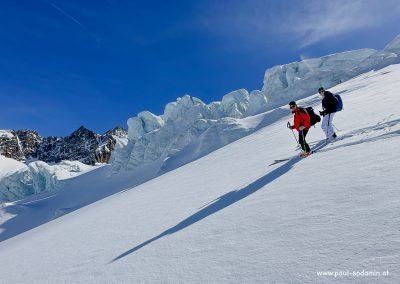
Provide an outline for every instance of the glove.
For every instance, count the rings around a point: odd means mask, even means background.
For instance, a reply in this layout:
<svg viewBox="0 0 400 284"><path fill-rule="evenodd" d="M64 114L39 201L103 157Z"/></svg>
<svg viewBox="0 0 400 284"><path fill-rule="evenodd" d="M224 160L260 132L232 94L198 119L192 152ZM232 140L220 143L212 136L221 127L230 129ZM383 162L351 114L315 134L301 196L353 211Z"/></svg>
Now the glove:
<svg viewBox="0 0 400 284"><path fill-rule="evenodd" d="M325 115L324 111L319 111L320 115L323 116Z"/></svg>

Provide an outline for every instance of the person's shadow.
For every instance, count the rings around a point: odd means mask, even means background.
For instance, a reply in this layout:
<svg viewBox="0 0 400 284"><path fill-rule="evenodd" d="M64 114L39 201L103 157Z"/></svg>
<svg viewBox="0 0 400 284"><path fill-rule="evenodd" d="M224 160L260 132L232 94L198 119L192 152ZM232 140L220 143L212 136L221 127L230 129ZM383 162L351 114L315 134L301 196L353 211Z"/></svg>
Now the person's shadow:
<svg viewBox="0 0 400 284"><path fill-rule="evenodd" d="M209 216L241 200L254 193L278 178L288 172L301 158L297 157L293 157L285 163L272 171L243 188L229 192L200 208L201 210L183 220L179 223L156 236L126 251L113 259L110 263L114 262L134 252L163 237L177 232L184 229Z"/></svg>

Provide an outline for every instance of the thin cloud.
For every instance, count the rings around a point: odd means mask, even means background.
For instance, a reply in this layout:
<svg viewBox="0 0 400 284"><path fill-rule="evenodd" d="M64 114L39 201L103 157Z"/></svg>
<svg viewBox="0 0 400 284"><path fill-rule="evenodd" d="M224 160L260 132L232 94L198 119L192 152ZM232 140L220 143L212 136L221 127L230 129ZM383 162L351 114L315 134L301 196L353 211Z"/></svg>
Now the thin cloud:
<svg viewBox="0 0 400 284"><path fill-rule="evenodd" d="M235 44L264 46L275 39L283 40L302 47L312 45L330 37L358 30L381 26L395 19L400 19L400 6L397 0L337 0L333 1L317 0L282 1L250 0L246 1L228 1L214 2L203 9L201 18L199 20L200 24L211 33L235 41Z"/></svg>
<svg viewBox="0 0 400 284"><path fill-rule="evenodd" d="M348 0L342 0L338 1L329 1L305 2L303 11L292 11L288 21L283 26L283 31L293 35L300 40L300 48L317 43L330 37L361 29L365 29L379 26L390 20L394 17L398 17L400 10L398 5L393 1L388 0L384 1Z"/></svg>

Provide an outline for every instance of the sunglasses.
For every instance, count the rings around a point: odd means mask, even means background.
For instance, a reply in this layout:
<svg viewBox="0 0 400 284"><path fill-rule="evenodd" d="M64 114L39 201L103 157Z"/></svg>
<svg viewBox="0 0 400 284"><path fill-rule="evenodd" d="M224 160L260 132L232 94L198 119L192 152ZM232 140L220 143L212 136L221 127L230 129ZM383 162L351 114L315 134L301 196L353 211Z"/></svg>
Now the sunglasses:
<svg viewBox="0 0 400 284"><path fill-rule="evenodd" d="M290 108L290 109L294 109L296 106L295 105L291 105Z"/></svg>
<svg viewBox="0 0 400 284"><path fill-rule="evenodd" d="M322 90L318 92L321 94L323 94L325 92Z"/></svg>

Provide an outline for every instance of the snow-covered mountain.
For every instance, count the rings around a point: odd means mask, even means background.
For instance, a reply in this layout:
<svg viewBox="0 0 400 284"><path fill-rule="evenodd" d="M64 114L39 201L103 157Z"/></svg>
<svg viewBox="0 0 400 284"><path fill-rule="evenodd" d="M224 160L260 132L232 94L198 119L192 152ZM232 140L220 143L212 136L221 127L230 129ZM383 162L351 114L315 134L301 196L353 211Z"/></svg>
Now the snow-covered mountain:
<svg viewBox="0 0 400 284"><path fill-rule="evenodd" d="M116 127L101 135L94 132L82 126L67 137L60 137L52 136L44 138L34 131L30 130L0 130L0 154L6 157L21 161L28 160L39 160L48 163L58 163L64 160L79 161L85 164L92 165L96 163L107 163L111 157L111 153L114 149L117 139L127 139L127 134L126 130L120 127Z"/></svg>
<svg viewBox="0 0 400 284"><path fill-rule="evenodd" d="M138 185L160 169L154 164L141 164L132 172L111 175L112 167L106 166L71 179L61 190L2 205L0 212L0 268L1 282L12 283L212 283L398 283L400 279L400 230L400 199L398 167L400 156L398 149L400 138L400 98L396 93L400 86L400 63L362 74L331 89L334 93L340 93L344 101L344 111L337 113L334 121L339 138L306 159L297 157L296 142L285 124L293 119L287 105L256 115L243 118L230 118L227 129L247 129L248 135L185 165L142 184ZM194 151L208 143L225 138L215 125L216 131L200 138L202 142L190 145ZM318 146L325 136L318 126L311 129L307 138L312 147ZM312 95L297 101L301 105L310 105L317 109L320 104L320 95ZM180 156L184 161L191 160L193 152L182 150ZM116 143L122 149L130 144ZM152 118L154 125L163 123ZM184 159L184 152L190 158Z"/></svg>

